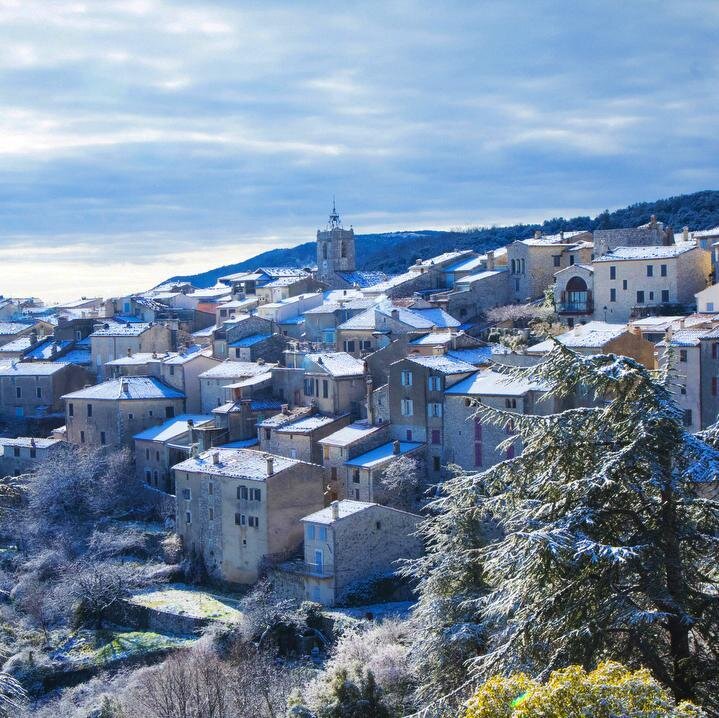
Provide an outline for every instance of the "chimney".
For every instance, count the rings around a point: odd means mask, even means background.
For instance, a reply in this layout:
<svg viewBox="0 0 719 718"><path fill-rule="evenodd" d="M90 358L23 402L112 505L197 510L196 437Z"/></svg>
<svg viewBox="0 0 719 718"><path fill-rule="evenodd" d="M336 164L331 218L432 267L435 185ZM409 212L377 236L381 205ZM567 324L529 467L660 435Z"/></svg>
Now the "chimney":
<svg viewBox="0 0 719 718"><path fill-rule="evenodd" d="M400 440L394 440L392 446L392 451L393 455L399 455L401 450Z"/></svg>
<svg viewBox="0 0 719 718"><path fill-rule="evenodd" d="M657 221L656 217L653 213L650 218L650 226L653 230L657 228Z"/></svg>
<svg viewBox="0 0 719 718"><path fill-rule="evenodd" d="M391 312L391 318L395 320L398 320L399 318L399 310L397 309L392 309Z"/></svg>
<svg viewBox="0 0 719 718"><path fill-rule="evenodd" d="M689 241L689 230L688 226L684 226L682 229L682 237L685 242Z"/></svg>
<svg viewBox="0 0 719 718"><path fill-rule="evenodd" d="M491 250L486 253L486 270L495 270L495 261L494 252L495 251Z"/></svg>
<svg viewBox="0 0 719 718"><path fill-rule="evenodd" d="M678 323L679 325L679 329L681 330L685 329L685 318L681 318Z"/></svg>
<svg viewBox="0 0 719 718"><path fill-rule="evenodd" d="M333 520L337 520L339 517L339 501L335 500L336 501L332 501L330 505L332 518Z"/></svg>
<svg viewBox="0 0 719 718"><path fill-rule="evenodd" d="M129 383L125 377L121 381L121 394L127 394L129 391Z"/></svg>
<svg viewBox="0 0 719 718"><path fill-rule="evenodd" d="M128 346L127 353L127 357L132 357L132 349L129 347Z"/></svg>
<svg viewBox="0 0 719 718"><path fill-rule="evenodd" d="M213 465L219 465L220 461L220 455L219 451L214 451L212 454L212 461Z"/></svg>
<svg viewBox="0 0 719 718"><path fill-rule="evenodd" d="M579 323L575 325L574 330L574 335L577 336L581 335L582 331L582 324Z"/></svg>
<svg viewBox="0 0 719 718"><path fill-rule="evenodd" d="M367 415L367 420L369 425L372 426L374 425L374 411L372 401L373 381L371 377L368 377L366 381L366 393Z"/></svg>
<svg viewBox="0 0 719 718"><path fill-rule="evenodd" d="M33 346L37 344L38 340L38 336L37 332L34 328L30 333L29 337L31 346Z"/></svg>
<svg viewBox="0 0 719 718"><path fill-rule="evenodd" d="M36 446L36 443L34 438L31 438L30 442L30 446L33 448L37 447Z"/></svg>
<svg viewBox="0 0 719 718"><path fill-rule="evenodd" d="M266 462L267 474L268 478L274 474L274 457L268 454L265 458L266 458Z"/></svg>
<svg viewBox="0 0 719 718"><path fill-rule="evenodd" d="M418 258L415 263L417 266L421 266L422 264L422 262L421 258Z"/></svg>
<svg viewBox="0 0 719 718"><path fill-rule="evenodd" d="M537 239L541 238L542 236L542 231L540 230L535 230L534 234L534 238Z"/></svg>
<svg viewBox="0 0 719 718"><path fill-rule="evenodd" d="M282 404L281 407L281 413L284 415L289 415L290 411L289 410L289 405L287 404Z"/></svg>

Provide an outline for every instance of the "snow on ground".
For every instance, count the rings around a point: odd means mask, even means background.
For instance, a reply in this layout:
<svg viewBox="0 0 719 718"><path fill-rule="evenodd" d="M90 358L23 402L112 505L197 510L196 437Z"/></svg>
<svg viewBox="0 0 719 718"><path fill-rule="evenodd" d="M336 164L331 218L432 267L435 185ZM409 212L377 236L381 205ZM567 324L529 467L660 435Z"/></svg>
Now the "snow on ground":
<svg viewBox="0 0 719 718"><path fill-rule="evenodd" d="M167 613L188 616L194 618L203 618L226 622L237 622L241 619L240 603L238 599L208 592L179 584L172 584L156 589L149 589L135 594L129 599L131 603Z"/></svg>
<svg viewBox="0 0 719 718"><path fill-rule="evenodd" d="M368 614L372 614L374 620L380 620L384 618L398 618L407 619L415 603L407 601L403 602L392 602L355 607L326 609L324 613L329 616L340 616L358 619L364 619Z"/></svg>

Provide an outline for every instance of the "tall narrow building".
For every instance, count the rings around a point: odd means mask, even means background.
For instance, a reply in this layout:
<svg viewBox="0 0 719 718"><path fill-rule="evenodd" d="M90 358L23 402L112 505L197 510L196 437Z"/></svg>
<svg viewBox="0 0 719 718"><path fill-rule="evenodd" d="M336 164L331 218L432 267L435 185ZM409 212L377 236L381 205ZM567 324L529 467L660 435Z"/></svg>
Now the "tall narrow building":
<svg viewBox="0 0 719 718"><path fill-rule="evenodd" d="M336 274L346 272L352 273L356 271L355 238L353 228L344 230L333 199L333 205L327 227L323 230L317 230L317 280L327 283L331 287L344 285L343 281Z"/></svg>

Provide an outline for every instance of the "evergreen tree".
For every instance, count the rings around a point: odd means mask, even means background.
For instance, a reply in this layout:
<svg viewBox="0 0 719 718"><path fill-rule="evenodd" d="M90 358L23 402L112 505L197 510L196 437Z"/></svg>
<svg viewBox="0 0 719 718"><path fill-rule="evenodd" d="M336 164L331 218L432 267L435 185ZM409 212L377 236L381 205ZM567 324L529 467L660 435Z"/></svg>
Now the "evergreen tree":
<svg viewBox="0 0 719 718"><path fill-rule="evenodd" d="M527 369L508 369L509 374L544 383L551 398L586 397L593 405L547 416L523 416L478 405L478 418L507 427L511 421L524 446L522 454L476 475L461 475L449 481L424 529L430 552L409 569L420 579L419 636L415 648L426 699L460 685L466 659L472 680L484 679L497 672L525 670L544 678L554 669L577 662L589 670L601 659L612 658L647 668L680 699L692 699L716 709L719 684L718 502L702 496L701 489L719 477L719 454L707 441L684 431L681 412L671 397L669 374L655 375L633 360L612 355L581 356L558 344L542 363Z"/></svg>

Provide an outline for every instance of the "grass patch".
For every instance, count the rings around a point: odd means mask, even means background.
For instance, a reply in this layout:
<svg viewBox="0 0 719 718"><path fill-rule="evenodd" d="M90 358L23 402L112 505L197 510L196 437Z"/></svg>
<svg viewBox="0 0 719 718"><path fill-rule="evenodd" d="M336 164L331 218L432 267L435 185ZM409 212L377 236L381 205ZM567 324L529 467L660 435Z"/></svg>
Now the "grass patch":
<svg viewBox="0 0 719 718"><path fill-rule="evenodd" d="M237 622L242 616L237 599L183 586L174 585L157 589L152 589L133 595L129 600L134 604L177 615L183 615L195 618L201 618L225 622Z"/></svg>

